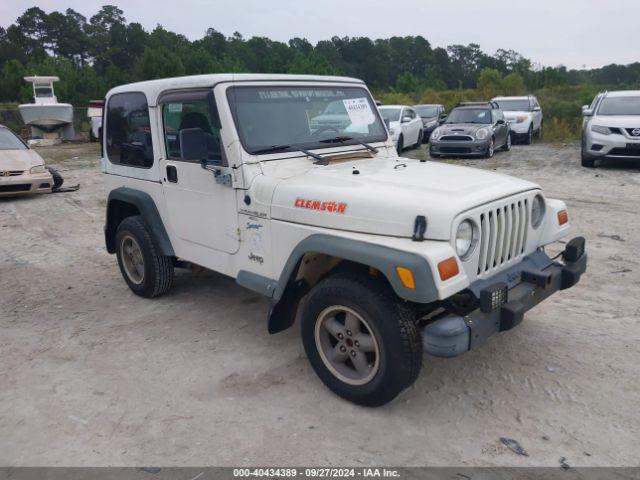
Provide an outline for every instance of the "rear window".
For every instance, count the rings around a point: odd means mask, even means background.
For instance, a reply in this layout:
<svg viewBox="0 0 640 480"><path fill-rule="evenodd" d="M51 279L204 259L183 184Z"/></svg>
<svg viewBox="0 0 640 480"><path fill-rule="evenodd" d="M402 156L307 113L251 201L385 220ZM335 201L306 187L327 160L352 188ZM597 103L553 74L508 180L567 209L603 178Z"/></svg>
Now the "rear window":
<svg viewBox="0 0 640 480"><path fill-rule="evenodd" d="M107 155L111 163L142 168L151 168L154 159L148 105L144 93L124 93L113 95L108 102L106 119L107 123L105 136Z"/></svg>

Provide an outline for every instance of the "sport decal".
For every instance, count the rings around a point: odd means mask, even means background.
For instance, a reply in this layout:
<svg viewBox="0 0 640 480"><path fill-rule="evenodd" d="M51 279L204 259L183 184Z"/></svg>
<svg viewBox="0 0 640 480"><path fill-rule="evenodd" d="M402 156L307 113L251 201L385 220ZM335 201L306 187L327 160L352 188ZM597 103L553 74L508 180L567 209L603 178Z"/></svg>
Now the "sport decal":
<svg viewBox="0 0 640 480"><path fill-rule="evenodd" d="M324 201L301 199L303 198L296 198L294 205L295 207L320 211L326 211L334 213L343 214L345 213L347 207L347 203L341 203L332 201L328 202Z"/></svg>

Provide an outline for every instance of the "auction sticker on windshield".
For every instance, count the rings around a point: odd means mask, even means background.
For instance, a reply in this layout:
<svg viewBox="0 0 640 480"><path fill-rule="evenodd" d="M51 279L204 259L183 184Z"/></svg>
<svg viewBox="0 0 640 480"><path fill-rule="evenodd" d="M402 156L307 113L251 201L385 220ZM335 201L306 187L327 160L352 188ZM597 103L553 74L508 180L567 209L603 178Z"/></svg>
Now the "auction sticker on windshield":
<svg viewBox="0 0 640 480"><path fill-rule="evenodd" d="M353 99L344 99L343 102L349 117L353 125L369 125L375 121L375 117L372 111L369 103L366 98L355 98Z"/></svg>

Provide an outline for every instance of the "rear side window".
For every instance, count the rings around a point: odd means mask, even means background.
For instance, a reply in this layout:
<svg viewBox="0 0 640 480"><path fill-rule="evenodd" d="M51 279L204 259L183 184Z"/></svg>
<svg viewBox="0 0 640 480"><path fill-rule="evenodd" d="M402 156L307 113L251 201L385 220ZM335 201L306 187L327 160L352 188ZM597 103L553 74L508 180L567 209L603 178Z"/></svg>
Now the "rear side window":
<svg viewBox="0 0 640 480"><path fill-rule="evenodd" d="M108 102L106 117L107 122L105 139L108 159L111 163L142 168L150 168L153 164L154 159L148 106L146 96L142 93L124 93L111 96Z"/></svg>

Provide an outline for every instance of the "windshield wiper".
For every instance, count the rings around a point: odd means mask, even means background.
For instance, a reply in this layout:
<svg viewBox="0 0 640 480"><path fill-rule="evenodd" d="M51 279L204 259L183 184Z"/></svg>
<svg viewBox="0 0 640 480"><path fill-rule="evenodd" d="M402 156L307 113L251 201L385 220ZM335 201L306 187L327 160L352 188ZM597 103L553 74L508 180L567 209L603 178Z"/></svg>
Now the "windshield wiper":
<svg viewBox="0 0 640 480"><path fill-rule="evenodd" d="M378 153L378 149L366 143L356 139L350 136L337 136L329 139L320 140L320 143L343 143L347 141L353 140L357 143L363 146L368 150L373 153Z"/></svg>
<svg viewBox="0 0 640 480"><path fill-rule="evenodd" d="M284 145L275 145L257 150L255 150L251 153L256 154L261 154L272 153L280 151L284 151L293 149L301 152L319 161L323 161L323 157L307 150L294 145L282 144Z"/></svg>

